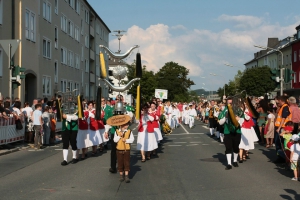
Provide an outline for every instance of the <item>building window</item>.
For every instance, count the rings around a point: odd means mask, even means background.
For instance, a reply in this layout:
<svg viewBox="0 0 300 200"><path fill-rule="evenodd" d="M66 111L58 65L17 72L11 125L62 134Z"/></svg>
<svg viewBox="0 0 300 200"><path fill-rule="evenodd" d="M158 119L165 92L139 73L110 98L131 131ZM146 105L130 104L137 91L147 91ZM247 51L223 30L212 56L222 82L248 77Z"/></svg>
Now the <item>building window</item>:
<svg viewBox="0 0 300 200"><path fill-rule="evenodd" d="M297 62L297 51L294 51L294 62Z"/></svg>
<svg viewBox="0 0 300 200"><path fill-rule="evenodd" d="M294 78L293 82L296 83L296 74L297 73L293 74L293 80Z"/></svg>
<svg viewBox="0 0 300 200"><path fill-rule="evenodd" d="M55 28L55 47L57 50L58 46L58 30L56 26Z"/></svg>
<svg viewBox="0 0 300 200"><path fill-rule="evenodd" d="M55 71L54 75L54 79L55 83L58 83L58 68L57 61L55 61L54 66L54 73Z"/></svg>
<svg viewBox="0 0 300 200"><path fill-rule="evenodd" d="M86 82L85 87L85 95L86 99L89 99L89 86Z"/></svg>
<svg viewBox="0 0 300 200"><path fill-rule="evenodd" d="M66 64L67 66L67 49L63 47L61 49L61 62L62 64Z"/></svg>
<svg viewBox="0 0 300 200"><path fill-rule="evenodd" d="M73 59L74 55L72 51L67 52L69 53L68 60L68 65L71 67L73 67Z"/></svg>
<svg viewBox="0 0 300 200"><path fill-rule="evenodd" d="M85 21L88 25L89 23L89 11L85 9Z"/></svg>
<svg viewBox="0 0 300 200"><path fill-rule="evenodd" d="M30 40L34 42L35 42L35 14L32 12L26 9L25 14L25 35L26 39Z"/></svg>
<svg viewBox="0 0 300 200"><path fill-rule="evenodd" d="M49 22L51 22L51 5L48 1L44 1L43 4L43 18L47 20Z"/></svg>
<svg viewBox="0 0 300 200"><path fill-rule="evenodd" d="M3 51L4 50L0 49L0 77L4 76L3 75Z"/></svg>
<svg viewBox="0 0 300 200"><path fill-rule="evenodd" d="M67 81L65 80L61 80L61 92L66 92L67 85Z"/></svg>
<svg viewBox="0 0 300 200"><path fill-rule="evenodd" d="M80 60L79 62L80 59L78 54L75 54L75 67L76 69L80 69Z"/></svg>
<svg viewBox="0 0 300 200"><path fill-rule="evenodd" d="M74 0L68 0L69 5L74 9Z"/></svg>
<svg viewBox="0 0 300 200"><path fill-rule="evenodd" d="M73 91L74 87L73 89L73 82L72 81L68 81L67 90L69 91Z"/></svg>
<svg viewBox="0 0 300 200"><path fill-rule="evenodd" d="M55 10L54 10L57 15L58 13L58 0L55 0Z"/></svg>
<svg viewBox="0 0 300 200"><path fill-rule="evenodd" d="M4 23L3 22L3 0L0 0L0 24Z"/></svg>
<svg viewBox="0 0 300 200"><path fill-rule="evenodd" d="M80 42L80 38L79 27L75 25L74 33L74 37L76 41Z"/></svg>
<svg viewBox="0 0 300 200"><path fill-rule="evenodd" d="M99 36L100 32L100 26L97 22L96 24L96 32Z"/></svg>
<svg viewBox="0 0 300 200"><path fill-rule="evenodd" d="M81 48L82 46L81 51L81 61L84 61L84 48L82 44Z"/></svg>
<svg viewBox="0 0 300 200"><path fill-rule="evenodd" d="M89 60L87 59L85 59L85 72L87 72L88 74L89 70Z"/></svg>
<svg viewBox="0 0 300 200"><path fill-rule="evenodd" d="M66 15L65 17L62 13L61 20L61 30L67 33L67 20Z"/></svg>
<svg viewBox="0 0 300 200"><path fill-rule="evenodd" d="M43 40L43 57L51 59L51 41L49 39L45 38Z"/></svg>
<svg viewBox="0 0 300 200"><path fill-rule="evenodd" d="M75 95L78 96L80 91L80 88L79 83L75 82L74 84L74 88L76 91L75 90Z"/></svg>
<svg viewBox="0 0 300 200"><path fill-rule="evenodd" d="M89 36L87 35L85 35L85 47L88 48L89 48Z"/></svg>
<svg viewBox="0 0 300 200"><path fill-rule="evenodd" d="M73 22L69 20L68 23L68 33L72 38L74 36L73 32L74 30L74 26Z"/></svg>
<svg viewBox="0 0 300 200"><path fill-rule="evenodd" d="M81 34L83 35L84 30L84 26L83 19L81 19Z"/></svg>
<svg viewBox="0 0 300 200"><path fill-rule="evenodd" d="M79 15L80 13L80 1L79 0L75 0L75 10Z"/></svg>
<svg viewBox="0 0 300 200"><path fill-rule="evenodd" d="M49 76L43 76L43 95L51 95L51 77Z"/></svg>

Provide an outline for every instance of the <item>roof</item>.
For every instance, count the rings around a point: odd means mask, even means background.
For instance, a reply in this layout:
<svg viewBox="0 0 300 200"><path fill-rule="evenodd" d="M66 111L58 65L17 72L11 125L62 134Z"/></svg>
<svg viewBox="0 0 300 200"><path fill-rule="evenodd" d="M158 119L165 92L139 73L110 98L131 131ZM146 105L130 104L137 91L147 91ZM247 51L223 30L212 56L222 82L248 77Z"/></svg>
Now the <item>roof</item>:
<svg viewBox="0 0 300 200"><path fill-rule="evenodd" d="M110 29L108 27L98 14L88 2L89 1L85 0L84 1L91 11L93 11L93 12L96 16L102 23L109 32L110 33L111 33Z"/></svg>

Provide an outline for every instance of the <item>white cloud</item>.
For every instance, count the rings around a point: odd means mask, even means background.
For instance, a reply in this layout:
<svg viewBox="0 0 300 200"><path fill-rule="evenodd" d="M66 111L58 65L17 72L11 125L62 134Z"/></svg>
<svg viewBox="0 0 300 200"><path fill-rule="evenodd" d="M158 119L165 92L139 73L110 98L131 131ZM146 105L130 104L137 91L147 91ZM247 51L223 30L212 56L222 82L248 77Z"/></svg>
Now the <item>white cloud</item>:
<svg viewBox="0 0 300 200"><path fill-rule="evenodd" d="M262 24L263 23L263 19L258 17L252 16L240 15L236 16L232 16L223 14L224 15L219 16L218 20L222 22L224 21L237 23L237 27L245 28L250 26L251 28L256 27Z"/></svg>
<svg viewBox="0 0 300 200"><path fill-rule="evenodd" d="M121 40L121 48L122 52L126 52L131 46L138 44L142 59L147 68L156 72L167 62L172 61L176 62L190 70L190 77L197 85L192 89L201 88L204 80L207 88L216 89L228 82L228 80L233 78L236 73L237 69L231 68L224 65L224 63L229 63L236 66L243 67L243 64L253 58L253 54L258 50L252 45L256 44L265 46L267 42L268 37L276 37L282 39L295 33L295 28L300 22L299 18L295 18L295 22L287 26L281 26L278 24L270 24L262 18L251 16L237 16L221 15L218 22L229 21L239 24L244 24L248 27L242 30L240 29L229 28L216 32L210 30L196 29L192 30L186 29L183 25L179 25L172 27L162 24L151 25L147 29L143 29L137 26L133 26L128 29L126 34ZM118 49L118 39L113 39L110 43L110 48L114 51ZM220 75L220 78L209 79L209 73L214 73ZM129 64L136 58L134 53L126 60ZM205 80L198 77L203 76L207 77Z"/></svg>

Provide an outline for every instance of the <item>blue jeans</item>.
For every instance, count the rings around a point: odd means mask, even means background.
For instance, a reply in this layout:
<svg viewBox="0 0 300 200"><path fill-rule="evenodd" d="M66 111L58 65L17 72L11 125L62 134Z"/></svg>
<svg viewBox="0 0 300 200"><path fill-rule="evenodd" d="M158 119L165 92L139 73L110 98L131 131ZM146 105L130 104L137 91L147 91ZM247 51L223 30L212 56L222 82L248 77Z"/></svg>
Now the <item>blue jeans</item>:
<svg viewBox="0 0 300 200"><path fill-rule="evenodd" d="M277 131L277 127L275 127L274 132L274 140L276 151L277 153L280 148L281 150L281 145L279 133Z"/></svg>

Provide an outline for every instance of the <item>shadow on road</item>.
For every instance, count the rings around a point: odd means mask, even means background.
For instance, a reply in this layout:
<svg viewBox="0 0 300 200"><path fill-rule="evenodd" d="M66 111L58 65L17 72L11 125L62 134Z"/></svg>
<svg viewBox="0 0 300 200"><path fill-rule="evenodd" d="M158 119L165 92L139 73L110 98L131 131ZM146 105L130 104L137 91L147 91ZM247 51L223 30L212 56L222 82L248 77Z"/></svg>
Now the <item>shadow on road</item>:
<svg viewBox="0 0 300 200"><path fill-rule="evenodd" d="M296 199L300 199L300 194L298 194L295 190L289 189L284 189L286 192L294 196L292 197L288 195L283 194L279 196L283 199L292 200Z"/></svg>

